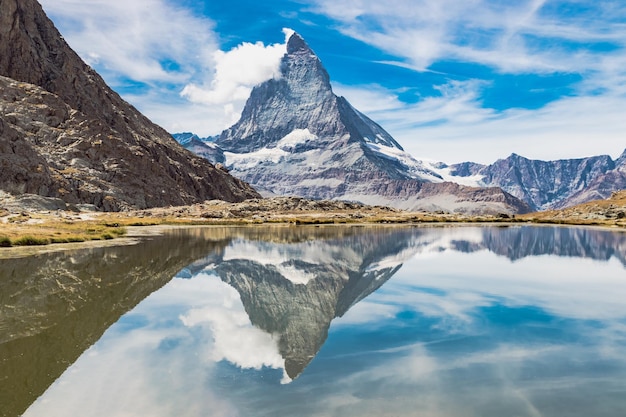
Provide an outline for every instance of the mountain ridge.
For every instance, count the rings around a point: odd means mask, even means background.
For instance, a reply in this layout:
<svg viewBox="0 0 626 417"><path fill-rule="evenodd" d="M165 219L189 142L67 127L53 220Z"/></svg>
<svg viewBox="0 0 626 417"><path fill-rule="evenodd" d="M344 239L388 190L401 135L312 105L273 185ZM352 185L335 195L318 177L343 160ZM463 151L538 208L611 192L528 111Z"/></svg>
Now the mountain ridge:
<svg viewBox="0 0 626 417"><path fill-rule="evenodd" d="M535 210L544 210L575 205L574 196L583 195L592 188L595 181L613 171L619 166L607 155L592 156L585 158L565 159L550 161L532 160L513 153L508 157L497 161L489 165L484 165L468 162L451 165L451 173L460 177L473 176L482 177L480 184L487 186L497 186L526 202ZM606 198L614 191L619 190L619 184L612 182L616 188L598 193L597 197Z"/></svg>
<svg viewBox="0 0 626 417"><path fill-rule="evenodd" d="M2 87L0 102L0 189L19 194L27 192L60 199L71 205L86 204L101 210L114 211L125 209L187 204L216 198L234 202L260 196L249 185L214 167L205 159L194 155L176 143L166 131L153 123L109 88L100 76L69 47L36 0L0 0L0 83Z"/></svg>
<svg viewBox="0 0 626 417"><path fill-rule="evenodd" d="M615 161L608 155L550 161L532 160L516 154L487 165L469 162L450 165L419 160L407 153L398 142L379 125L357 110L344 98L333 93L329 75L318 58L300 35L294 33L287 42L287 52L281 60L281 77L274 78L254 87L238 122L223 132L214 142L222 150L203 150L200 144L193 145L195 151L216 162L224 163L233 174L253 184L268 195L293 195L317 199L341 199L410 210L520 213L566 207L598 198L607 198L612 192L626 187L626 151Z"/></svg>

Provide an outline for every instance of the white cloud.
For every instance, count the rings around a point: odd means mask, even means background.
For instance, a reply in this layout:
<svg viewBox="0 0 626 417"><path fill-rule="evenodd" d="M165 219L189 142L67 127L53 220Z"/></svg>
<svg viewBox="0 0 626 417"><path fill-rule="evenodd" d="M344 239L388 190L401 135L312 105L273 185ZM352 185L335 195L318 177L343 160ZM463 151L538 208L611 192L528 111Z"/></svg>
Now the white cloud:
<svg viewBox="0 0 626 417"><path fill-rule="evenodd" d="M89 64L95 68L114 89L126 91L129 83L148 84L149 89L136 89L130 94L123 94L125 98L154 121L171 132L192 131L202 136L216 135L237 121L253 86L266 80L280 75L279 67L280 59L286 51L286 44L243 43L227 52L219 50L218 35L213 32L214 24L210 19L193 14L191 10L176 6L174 2L162 0L42 0L42 5L71 46ZM284 28L284 35L288 36L294 31Z"/></svg>
<svg viewBox="0 0 626 417"><path fill-rule="evenodd" d="M422 71L439 60L475 63L508 73L577 73L584 77L573 97L565 97L537 110L511 109L502 113L484 107L481 99L485 83L473 80L439 86L441 95L426 98L415 104L404 103L399 97L400 92L374 85L358 86L334 85L335 90L391 133L412 156L451 163L467 160L490 163L513 152L535 159L573 158L605 153L617 156L624 150L623 133L626 127L622 110L626 102L626 11L620 1L605 0L593 3L589 12L560 16L548 10L559 1L530 0L514 2L483 0L390 0L382 3L375 0L316 0L308 9L332 19L342 33L376 47L396 57L395 65ZM213 22L167 0L41 0L42 4L73 48L128 100L153 120L171 132L192 131L202 136L215 135L236 122L253 86L278 75L278 66L285 44L243 43L228 51L220 50ZM585 44L604 41L618 47L596 52ZM149 86L128 94L128 82Z"/></svg>
<svg viewBox="0 0 626 417"><path fill-rule="evenodd" d="M245 320L247 316L235 291L214 276L201 275L191 280L174 279L144 300L130 314L144 322L136 328L129 329L123 325L113 325L95 345L88 350L26 411L25 416L58 416L89 415L94 417L115 416L206 416L236 416L238 407L206 383L213 373L214 363L222 358L219 350L225 348L224 342L213 339L231 336L229 340L242 351L242 342L231 341L237 331L246 330ZM220 314L209 321L209 325L199 329L186 327L176 319L176 313L193 315L212 305ZM248 351L253 356L258 354L256 345L249 345ZM229 328L234 332L230 336L222 331Z"/></svg>
<svg viewBox="0 0 626 417"><path fill-rule="evenodd" d="M616 158L624 149L623 132L626 126L622 110L626 102L626 50L625 11L618 2L608 0L581 5L590 9L583 13L553 11L563 4L541 0L502 3L486 0L457 1L393 0L383 3L372 0L318 0L312 10L335 20L340 31L397 57L395 64L422 71L439 61L466 62L487 66L503 73L564 73L581 75L582 79L571 96L559 99L539 109L511 109L501 112L484 107L481 98L485 84L472 80L445 85L441 97L428 97L415 104L402 103L396 92L373 86L340 87L336 89L385 128L415 157L454 162L469 160L488 163L514 152L531 158L542 159L574 158L607 153ZM607 49L594 50L592 44L603 42L614 46ZM566 10L574 10L576 6L570 4Z"/></svg>
<svg viewBox="0 0 626 417"><path fill-rule="evenodd" d="M265 45L261 42L251 43L245 42L226 52L219 50L213 54L213 60L215 64L210 81L203 84L190 83L182 90L181 95L192 102L207 105L222 105L225 113L230 120L223 128L228 127L237 120L253 87L269 79L280 77L280 62L286 51L286 43L280 44ZM285 29L285 34L288 38L293 31Z"/></svg>
<svg viewBox="0 0 626 417"><path fill-rule="evenodd" d="M229 126L238 116L226 105L211 105L191 102L184 98L180 97L179 90L173 91L165 91L154 88L144 94L125 95L125 99L129 101L153 121L164 128L169 132L174 133L188 131L195 133L203 137L219 134L224 128Z"/></svg>
<svg viewBox="0 0 626 417"><path fill-rule="evenodd" d="M193 307L179 317L183 325L189 328L202 328L209 329L213 339L213 343L210 347L206 348L208 357L212 362L228 361L243 369L253 369L260 370L263 366L279 369L284 369L284 360L281 356L278 349L278 339L251 324L250 319L241 302L238 292L233 288L222 282L216 277L200 274L190 281L200 281L201 285L196 290L212 293L211 302L205 302L203 306Z"/></svg>

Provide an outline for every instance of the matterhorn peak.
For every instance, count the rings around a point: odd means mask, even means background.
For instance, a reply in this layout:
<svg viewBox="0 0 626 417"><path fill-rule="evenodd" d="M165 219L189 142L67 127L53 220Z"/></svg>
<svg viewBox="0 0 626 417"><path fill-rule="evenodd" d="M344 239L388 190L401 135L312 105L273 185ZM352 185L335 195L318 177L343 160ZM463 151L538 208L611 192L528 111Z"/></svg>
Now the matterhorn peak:
<svg viewBox="0 0 626 417"><path fill-rule="evenodd" d="M291 55L301 53L313 54L313 52L306 42L304 40L297 32L293 32L289 38L287 42L287 54Z"/></svg>
<svg viewBox="0 0 626 417"><path fill-rule="evenodd" d="M439 210L439 201L453 201L444 208L454 210L461 205L456 201L475 198L480 202L469 207L500 212L517 212L519 207L513 207L499 189L489 190L476 197L475 190L468 191L455 184L432 184L424 186L426 182L443 182L443 177L424 163L416 160L405 152L389 133L350 104L347 99L334 94L329 76L320 59L297 32L286 29L287 48L280 65L280 75L254 87L238 122L221 134L215 143L224 151L225 163L232 174L247 181L270 195L294 195L316 199L336 199L390 205L400 208ZM427 199L425 203L418 201L422 196Z"/></svg>

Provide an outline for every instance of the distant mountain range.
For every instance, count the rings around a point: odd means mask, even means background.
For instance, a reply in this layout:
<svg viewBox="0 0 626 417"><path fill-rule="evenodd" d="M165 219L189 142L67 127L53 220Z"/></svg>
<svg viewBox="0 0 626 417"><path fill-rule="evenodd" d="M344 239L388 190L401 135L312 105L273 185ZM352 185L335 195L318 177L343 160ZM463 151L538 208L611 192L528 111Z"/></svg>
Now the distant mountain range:
<svg viewBox="0 0 626 417"><path fill-rule="evenodd" d="M380 126L351 106L347 99L334 95L327 73L319 59L298 34L293 34L288 41L286 54L281 61L281 78L269 80L254 88L238 122L218 136L204 139L190 133L173 135L183 146L215 163L224 164L232 174L248 182L267 195L297 195L302 197L352 200L413 210L516 213L563 207L595 199L609 197L612 191L626 188L626 152L615 162L608 156L556 161L534 161L514 154L489 166L468 162L452 165L422 161L406 153L398 142Z"/></svg>
<svg viewBox="0 0 626 417"><path fill-rule="evenodd" d="M609 155L595 156L586 158L549 161L531 160L515 154L489 165L483 165L467 162L450 166L450 173L456 177L477 179L476 185L497 186L526 202L535 210L557 209L571 206L593 200L608 198L614 191L626 189L626 151L615 162Z"/></svg>
<svg viewBox="0 0 626 417"><path fill-rule="evenodd" d="M137 208L188 204L213 199L237 201L260 196L249 185L231 176L178 145L166 131L149 120L107 86L101 77L70 48L36 0L0 0L0 190L14 195L33 194L57 199L71 205L87 205L101 210L114 211L130 207Z"/></svg>

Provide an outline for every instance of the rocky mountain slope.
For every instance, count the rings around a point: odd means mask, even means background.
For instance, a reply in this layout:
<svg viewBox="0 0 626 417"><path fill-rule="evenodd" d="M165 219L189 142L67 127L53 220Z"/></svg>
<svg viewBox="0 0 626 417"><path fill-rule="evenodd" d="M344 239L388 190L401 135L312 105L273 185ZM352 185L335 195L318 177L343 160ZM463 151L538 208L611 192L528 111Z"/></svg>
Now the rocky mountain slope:
<svg viewBox="0 0 626 417"><path fill-rule="evenodd" d="M332 90L328 74L319 59L298 34L293 34L288 40L286 53L281 62L281 78L269 80L254 88L238 122L221 134L216 143L224 152L225 164L233 175L246 181L258 188L279 195L295 195L309 198L349 200L413 210L437 210L470 212L513 213L528 211L528 206L498 188L472 188L444 182L444 178L429 166L414 159L381 127L351 106L345 98L336 96Z"/></svg>
<svg viewBox="0 0 626 417"><path fill-rule="evenodd" d="M70 204L91 204L102 210L118 210L130 207L140 208L194 203L210 199L236 201L259 196L250 186L214 167L203 158L195 156L176 143L166 131L151 122L106 85L100 76L81 60L67 44L35 0L0 0L0 115L0 189L15 194L30 193L59 198Z"/></svg>
<svg viewBox="0 0 626 417"><path fill-rule="evenodd" d="M528 214L521 217L536 221L558 223L583 224L598 224L622 227L626 226L626 189L614 192L608 199L595 200L572 206L560 209Z"/></svg>
<svg viewBox="0 0 626 417"><path fill-rule="evenodd" d="M610 198L615 191L626 190L626 150L615 162L615 169L607 171L603 174L596 177L591 181L587 187L572 194L567 199L554 206L557 208L561 208L573 206L588 202Z"/></svg>
<svg viewBox="0 0 626 417"><path fill-rule="evenodd" d="M623 156L615 162L607 155L576 159L549 161L532 160L513 154L507 158L497 161L489 166L468 162L450 166L450 172L452 176L476 178L476 185L499 187L529 204L535 210L541 210L565 207L597 199L607 198L615 191L626 188L626 168Z"/></svg>

